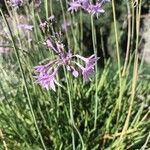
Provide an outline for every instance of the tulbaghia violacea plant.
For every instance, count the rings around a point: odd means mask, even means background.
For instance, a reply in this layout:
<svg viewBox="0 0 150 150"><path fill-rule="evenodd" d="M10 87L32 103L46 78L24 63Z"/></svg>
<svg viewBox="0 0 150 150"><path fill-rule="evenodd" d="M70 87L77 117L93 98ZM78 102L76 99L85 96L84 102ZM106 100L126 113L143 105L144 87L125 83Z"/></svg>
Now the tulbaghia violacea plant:
<svg viewBox="0 0 150 150"><path fill-rule="evenodd" d="M97 0L95 4L91 3L91 1L89 0L72 0L68 3L69 5L68 11L69 11L73 12L79 10L77 9L82 9L87 12L93 15L96 15L98 17L99 14L104 12L103 8L102 10L102 6L105 2L109 2L111 0Z"/></svg>
<svg viewBox="0 0 150 150"><path fill-rule="evenodd" d="M80 73L83 75L83 79L86 81L89 81L90 79L90 78L94 72L94 67L98 58L97 59L95 55L88 57L87 58L79 55L75 55L73 54L71 49L68 49L68 51L65 51L65 47L64 46L61 42L55 41L50 38L46 40L46 43L47 47L51 49L56 54L57 58L53 60L49 60L49 62L48 63L36 66L35 69L36 76L35 76L37 83L41 85L44 88L48 90L51 89L55 91L56 91L55 85L61 86L56 79L56 74L58 74L58 70L63 66L76 78L78 77ZM79 58L81 63L77 62L77 58L78 60Z"/></svg>

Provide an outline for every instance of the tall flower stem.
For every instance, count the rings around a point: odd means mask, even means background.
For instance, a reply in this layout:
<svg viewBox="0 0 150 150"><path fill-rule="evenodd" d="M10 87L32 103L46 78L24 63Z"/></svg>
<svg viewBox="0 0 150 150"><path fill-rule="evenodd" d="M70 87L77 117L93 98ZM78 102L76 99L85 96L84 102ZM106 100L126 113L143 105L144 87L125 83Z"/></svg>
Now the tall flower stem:
<svg viewBox="0 0 150 150"><path fill-rule="evenodd" d="M50 14L53 15L53 4L52 0L50 0Z"/></svg>
<svg viewBox="0 0 150 150"><path fill-rule="evenodd" d="M140 0L139 3L140 4L136 6L136 20L137 18L136 27L136 42L135 53L134 62L133 77L132 85L131 94L129 105L128 113L126 119L122 132L122 134L128 129L130 118L132 111L133 104L135 95L137 82L138 76L138 52L139 38L140 22L141 10L141 6L142 0Z"/></svg>
<svg viewBox="0 0 150 150"><path fill-rule="evenodd" d="M80 11L80 41L81 45L80 43L80 49L83 50L83 14L81 9Z"/></svg>
<svg viewBox="0 0 150 150"><path fill-rule="evenodd" d="M97 67L97 63L96 61L95 74L95 103L94 114L95 112L94 119L94 129L96 129L97 121L98 107L98 88L97 75L98 71ZM97 46L96 43L97 45L96 40L96 36L94 24L93 15L91 15L91 22L92 34L92 38L93 48L96 58L97 56Z"/></svg>
<svg viewBox="0 0 150 150"><path fill-rule="evenodd" d="M66 22L66 18L64 10L64 8L62 0L60 0L60 3L63 17L63 21ZM68 45L70 45L70 41L69 37L68 32L66 29L65 32L67 40Z"/></svg>
<svg viewBox="0 0 150 150"><path fill-rule="evenodd" d="M135 28L135 7L134 6L135 0L131 0L131 9L132 19L131 23L132 21L131 34L131 48L133 51L134 46L134 42Z"/></svg>
<svg viewBox="0 0 150 150"><path fill-rule="evenodd" d="M70 122L73 127L76 131L80 139L82 146L82 150L85 150L84 142L82 137L80 133L75 124L73 114L73 110L71 96L70 90L71 92L70 88L69 83L68 77L69 78L67 75L65 68L64 67L64 71L67 83L67 89L69 101L70 115ZM75 136L73 130L72 133L72 138L73 142L72 140L73 144L73 150L75 150Z"/></svg>
<svg viewBox="0 0 150 150"><path fill-rule="evenodd" d="M46 14L46 18L47 20L49 15L48 12L48 0L45 0L44 3Z"/></svg>
<svg viewBox="0 0 150 150"><path fill-rule="evenodd" d="M115 109L115 112L118 108L120 111L121 107L121 101L123 92L122 87L122 83L121 68L120 53L119 49L118 36L117 28L116 15L115 8L115 4L114 0L112 0L112 5L113 15L114 25L115 35L116 49L117 59L118 65L119 79L119 86L120 88L119 97L118 97Z"/></svg>
<svg viewBox="0 0 150 150"><path fill-rule="evenodd" d="M33 117L34 123L37 131L40 138L41 142L42 145L44 150L47 150L45 145L44 142L43 138L41 134L38 126L37 123L34 112L32 107L30 93L29 95L29 90L27 84L26 77L25 79L25 74L23 70L22 64L19 56L19 53L14 40L13 35L7 20L2 11L1 12L1 8L0 11L4 20L9 31L11 40L13 45L14 51L15 49L15 54L17 59L20 71L23 79L25 90L27 97L28 102L32 117Z"/></svg>
<svg viewBox="0 0 150 150"><path fill-rule="evenodd" d="M129 51L130 51L130 47L131 37L130 39L131 35L131 13L130 8L129 1L127 0L127 5L128 15L127 19L128 21L128 32L127 45L126 54L124 66L122 74L122 76L124 76L126 72L128 62L130 54Z"/></svg>
<svg viewBox="0 0 150 150"><path fill-rule="evenodd" d="M125 82L121 82L124 80L122 80L121 71L121 65L120 56L119 45L118 40L117 25L116 18L115 5L114 0L112 0L112 5L113 15L114 25L115 37L116 47L117 61L118 65L119 79L119 94L117 99L116 102L114 109L113 108L110 114L110 115L107 120L108 120L106 125L106 129L108 129L110 125L110 121L111 122L114 115L116 115L116 110L117 112L117 119L119 118L121 107L121 103L124 92L124 86Z"/></svg>

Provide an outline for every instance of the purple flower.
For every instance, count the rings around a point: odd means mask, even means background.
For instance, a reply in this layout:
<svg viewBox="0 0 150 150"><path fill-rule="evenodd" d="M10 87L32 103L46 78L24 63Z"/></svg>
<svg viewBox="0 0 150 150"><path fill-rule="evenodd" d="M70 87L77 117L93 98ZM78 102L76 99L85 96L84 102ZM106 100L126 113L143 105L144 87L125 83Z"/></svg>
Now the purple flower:
<svg viewBox="0 0 150 150"><path fill-rule="evenodd" d="M74 0L71 2L69 2L70 8L69 6L68 11L72 11L70 12L77 11L80 7L81 9L81 5L80 0Z"/></svg>
<svg viewBox="0 0 150 150"><path fill-rule="evenodd" d="M37 78L37 83L38 83L44 88L48 90L51 89L54 91L56 91L55 84L59 86L61 86L56 80L55 78L56 72L55 70L52 74L46 74L46 73L42 75L37 76L34 78Z"/></svg>
<svg viewBox="0 0 150 150"><path fill-rule="evenodd" d="M104 13L104 11L101 7L101 4L97 3L95 5L91 4L87 10L89 10L87 11L93 15L96 15L98 18L98 16L100 13Z"/></svg>
<svg viewBox="0 0 150 150"><path fill-rule="evenodd" d="M94 67L98 58L94 55L89 56L91 57L86 57L88 58L78 55L73 55L72 50L70 49L67 51L65 51L65 47L64 46L61 42L52 40L51 38L50 38L46 40L46 45L53 50L58 57L44 65L39 65L35 67L35 70L37 82L38 83L43 87L47 89L53 89L55 92L55 84L59 86L61 85L56 81L55 76L60 67L62 66L66 67L68 71L70 71L75 78L77 78L79 75L80 69L82 72L83 78L85 81L89 81L90 79L90 78L94 72ZM80 59L83 63L84 64L83 66L80 64L76 62L76 58Z"/></svg>
<svg viewBox="0 0 150 150"><path fill-rule="evenodd" d="M46 66L44 65L39 65L33 68L36 69L36 73L40 73L38 74L41 75L45 74L46 70Z"/></svg>
<svg viewBox="0 0 150 150"><path fill-rule="evenodd" d="M89 78L93 75L94 71L94 66L90 65L92 66L87 66L83 67L81 64L77 63L76 63L78 67L82 70L83 79L86 81L92 80Z"/></svg>
<svg viewBox="0 0 150 150"><path fill-rule="evenodd" d="M33 27L33 25L23 24L19 24L18 27L23 29L27 31L32 31Z"/></svg>
<svg viewBox="0 0 150 150"><path fill-rule="evenodd" d="M57 41L56 42L50 38L48 38L44 44L45 45L49 48L53 50L54 52L60 55L60 57L67 57L64 55L68 55L67 54L64 50L64 46L61 42Z"/></svg>
<svg viewBox="0 0 150 150"><path fill-rule="evenodd" d="M87 11L90 5L89 1L88 0L84 0L80 3L82 3L82 8Z"/></svg>
<svg viewBox="0 0 150 150"><path fill-rule="evenodd" d="M48 38L44 44L49 48L53 50L54 52L58 53L56 45L54 41L49 38Z"/></svg>
<svg viewBox="0 0 150 150"><path fill-rule="evenodd" d="M18 7L22 5L23 4L23 0L10 0L9 2L12 7Z"/></svg>
<svg viewBox="0 0 150 150"><path fill-rule="evenodd" d="M72 74L76 79L79 75L79 74L77 70L73 67L72 68Z"/></svg>
<svg viewBox="0 0 150 150"><path fill-rule="evenodd" d="M73 76L76 78L79 76L79 72L72 66L68 65L66 66L68 71L71 71Z"/></svg>
<svg viewBox="0 0 150 150"><path fill-rule="evenodd" d="M96 57L94 53L93 55L91 55L90 57L86 57L88 58L78 55L74 55L78 58L79 58L85 62L86 66L95 65L96 62L99 58Z"/></svg>
<svg viewBox="0 0 150 150"><path fill-rule="evenodd" d="M92 80L89 78L93 75L94 71L94 66L90 66L88 67L84 67L86 68L82 69L83 79L86 81Z"/></svg>
<svg viewBox="0 0 150 150"><path fill-rule="evenodd" d="M80 8L81 8L89 13L93 15L96 15L98 17L99 14L104 12L103 8L102 10L102 6L105 2L109 2L111 0L97 0L96 3L97 4L92 4L90 0L74 0L70 2L69 1L70 8L69 6L68 11L72 11L70 12L76 11Z"/></svg>
<svg viewBox="0 0 150 150"><path fill-rule="evenodd" d="M85 66L83 67L81 64L77 63L76 64L81 68L82 72L83 78L85 81L89 81L91 76L93 75L94 71L94 67L96 63L96 61L100 58L98 58L94 55L89 56L91 57L86 58L82 56L78 55L74 55L79 58L85 62Z"/></svg>

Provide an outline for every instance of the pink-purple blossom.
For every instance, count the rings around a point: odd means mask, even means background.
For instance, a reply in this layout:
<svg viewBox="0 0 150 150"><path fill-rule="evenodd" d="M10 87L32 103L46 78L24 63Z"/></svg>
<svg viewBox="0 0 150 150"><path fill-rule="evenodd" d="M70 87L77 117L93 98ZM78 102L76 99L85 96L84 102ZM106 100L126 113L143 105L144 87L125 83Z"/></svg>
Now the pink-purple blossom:
<svg viewBox="0 0 150 150"><path fill-rule="evenodd" d="M86 81L92 80L90 78L94 72L94 69L96 62L99 58L97 58L94 54L90 56L91 57L86 58L82 56L78 55L75 56L77 57L84 61L84 66L80 65L82 64L76 63L80 68L82 71L83 79Z"/></svg>
<svg viewBox="0 0 150 150"><path fill-rule="evenodd" d="M68 3L69 5L68 11L69 11L73 12L78 10L81 9L82 9L87 12L91 14L92 15L96 15L98 17L99 14L104 12L103 8L102 10L102 6L105 2L109 2L111 0L97 0L95 4L93 3L89 0L72 0Z"/></svg>
<svg viewBox="0 0 150 150"><path fill-rule="evenodd" d="M101 6L101 4L97 3L94 5L93 4L89 5L89 8L87 10L90 14L98 16L100 13L104 13L104 11Z"/></svg>
<svg viewBox="0 0 150 150"><path fill-rule="evenodd" d="M89 56L91 57L84 57L80 55L74 55L71 49L69 49L66 51L65 52L65 47L62 43L58 41L54 41L52 38L48 38L45 43L49 49L50 48L56 55L56 59L52 60L45 64L39 65L35 67L35 72L36 76L35 77L37 81L37 83L41 85L42 87L48 89L46 90L51 89L55 91L55 85L62 86L56 81L55 77L57 73L58 75L58 70L63 66L76 78L81 74L83 75L83 79L86 81L89 81L94 72L94 70L96 62L99 59L94 55ZM80 59L81 64L80 65L79 60L77 63L77 59Z"/></svg>
<svg viewBox="0 0 150 150"><path fill-rule="evenodd" d="M71 2L69 2L69 6L70 6L68 9L68 11L72 11L70 12L76 11L80 8L82 7L81 2L78 0L74 0Z"/></svg>
<svg viewBox="0 0 150 150"><path fill-rule="evenodd" d="M22 6L23 2L23 0L10 0L9 2L12 7L17 7Z"/></svg>
<svg viewBox="0 0 150 150"><path fill-rule="evenodd" d="M56 77L56 71L52 72L53 73L49 72L51 73L46 73L46 72L43 74L39 74L41 75L34 77L37 79L37 83L39 84L44 88L48 90L51 89L54 91L56 91L55 84L59 86L61 86L57 81L55 75Z"/></svg>

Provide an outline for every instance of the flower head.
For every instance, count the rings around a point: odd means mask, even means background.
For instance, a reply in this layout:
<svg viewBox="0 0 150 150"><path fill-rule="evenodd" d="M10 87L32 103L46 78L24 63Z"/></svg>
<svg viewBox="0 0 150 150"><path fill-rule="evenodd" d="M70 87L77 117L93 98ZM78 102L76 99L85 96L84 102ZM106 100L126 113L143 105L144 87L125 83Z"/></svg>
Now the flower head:
<svg viewBox="0 0 150 150"><path fill-rule="evenodd" d="M23 0L10 0L9 2L12 7L18 7L22 5L23 4Z"/></svg>
<svg viewBox="0 0 150 150"><path fill-rule="evenodd" d="M95 5L91 4L87 10L89 10L87 11L93 15L94 15L98 16L100 13L104 13L104 11L101 7L101 4L97 3Z"/></svg>
<svg viewBox="0 0 150 150"><path fill-rule="evenodd" d="M83 78L85 81L89 81L91 76L94 72L94 67L96 62L98 58L97 59L95 55L91 55L90 57L86 57L88 58L78 55L73 55L72 50L70 49L67 51L65 51L65 47L64 46L61 42L52 40L50 37L46 42L47 47L53 50L57 56L57 58L51 61L44 65L39 65L35 67L35 70L37 82L38 83L44 88L49 89L51 89L55 91L55 85L61 86L60 85L57 81L56 82L55 76L60 67L62 66L66 67L67 70L71 72L74 77L76 78L79 76L79 72L83 71L82 72ZM82 61L84 65L83 66L77 62L76 61L77 58L81 60Z"/></svg>
<svg viewBox="0 0 150 150"><path fill-rule="evenodd" d="M80 65L82 64L76 63L80 68L82 71L83 79L86 81L92 80L89 78L93 75L94 71L94 67L96 63L96 61L100 58L98 58L94 55L89 56L91 57L86 58L82 56L78 55L74 55L84 61L85 65L84 66Z"/></svg>
<svg viewBox="0 0 150 150"><path fill-rule="evenodd" d="M49 48L53 50L54 52L58 53L56 45L54 41L50 39L47 39L45 43L44 44Z"/></svg>
<svg viewBox="0 0 150 150"><path fill-rule="evenodd" d="M93 4L90 0L71 0L73 1L69 2L70 8L69 6L68 11L72 11L70 12L76 11L80 8L93 15L96 15L98 17L99 14L104 12L103 8L102 10L102 6L105 2L109 2L111 0L97 0L96 3L97 4Z"/></svg>
<svg viewBox="0 0 150 150"><path fill-rule="evenodd" d="M37 79L37 83L38 83L44 88L48 90L49 89L53 89L51 90L56 91L55 84L59 86L61 86L56 80L55 78L56 72L51 73L53 74L46 74L46 73L42 75L39 75L35 77Z"/></svg>
<svg viewBox="0 0 150 150"><path fill-rule="evenodd" d="M93 75L94 71L94 66L88 66L90 67L86 67L82 70L83 78L86 82L87 81L92 80L89 78Z"/></svg>
<svg viewBox="0 0 150 150"><path fill-rule="evenodd" d="M90 2L87 0L82 0L81 5L82 3L82 8L86 11L87 11L90 5Z"/></svg>
<svg viewBox="0 0 150 150"><path fill-rule="evenodd" d="M81 5L80 0L74 0L71 2L69 2L70 8L69 6L68 11L72 11L70 12L77 11L80 7L81 9Z"/></svg>

